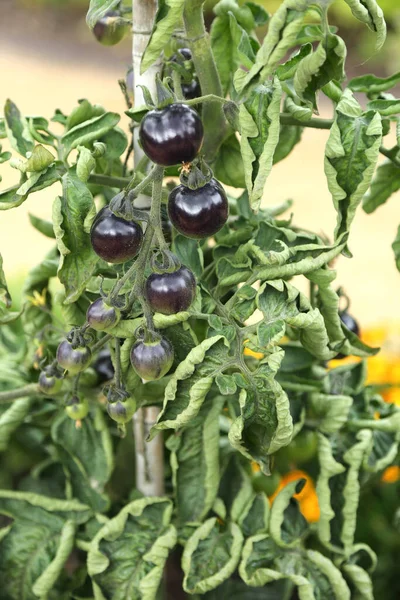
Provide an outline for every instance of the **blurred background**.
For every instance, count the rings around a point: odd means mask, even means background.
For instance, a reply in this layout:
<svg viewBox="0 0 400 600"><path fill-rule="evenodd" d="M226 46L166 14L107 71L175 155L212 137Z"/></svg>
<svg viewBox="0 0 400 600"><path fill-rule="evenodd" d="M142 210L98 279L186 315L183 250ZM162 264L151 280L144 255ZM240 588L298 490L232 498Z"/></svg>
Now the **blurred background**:
<svg viewBox="0 0 400 600"><path fill-rule="evenodd" d="M130 62L130 38L111 48L100 45L86 26L85 16L90 0L1 0L0 39L0 105L4 105L6 98L11 98L25 115L40 115L50 118L57 107L68 114L79 99L86 98L122 115L126 107L117 80L124 77ZM396 354L400 346L399 322L400 275L396 269L391 246L400 220L399 193L371 215L367 215L359 208L349 241L353 259L339 258L335 266L338 272L338 284L343 286L351 300L351 311L360 323L363 332L377 331L377 344L390 337L387 347ZM289 198L294 200L293 210L295 224L331 236L335 225L335 216L323 169L324 146L328 135L326 131L306 129L302 141L287 159L275 166L267 183L264 198L264 204L277 204ZM29 223L28 212L50 219L52 201L57 190L54 186L31 196L25 204L14 210L2 212L0 216L0 245L6 273L16 293L23 275L41 259L52 243L33 229ZM370 71L384 77L399 69L400 4L391 0L379 0L388 21L388 40L379 56L374 53L374 34L353 18L345 2L337 0L330 9L330 21L338 27L349 48L347 73L350 78ZM0 185L4 189L14 183L17 173L7 165L2 165L3 180ZM266 9L272 14L279 5L279 0L261 0ZM321 102L321 116L333 116L330 104ZM213 0L207 0L207 21L211 24ZM392 139L386 138L385 143L389 148L395 140L393 131ZM127 128L127 118L122 116L122 127Z"/></svg>

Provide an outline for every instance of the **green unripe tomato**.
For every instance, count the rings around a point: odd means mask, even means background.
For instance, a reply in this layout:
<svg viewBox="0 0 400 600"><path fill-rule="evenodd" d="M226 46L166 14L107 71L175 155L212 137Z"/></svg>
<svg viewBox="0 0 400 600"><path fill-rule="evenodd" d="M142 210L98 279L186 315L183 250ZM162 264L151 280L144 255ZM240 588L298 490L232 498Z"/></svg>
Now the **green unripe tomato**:
<svg viewBox="0 0 400 600"><path fill-rule="evenodd" d="M136 401L131 397L124 400L118 400L114 402L108 402L107 407L107 411L109 415L113 420L119 424L124 424L130 421L136 411Z"/></svg>
<svg viewBox="0 0 400 600"><path fill-rule="evenodd" d="M82 347L73 348L72 344L65 339L58 347L57 352L57 358L58 364L72 375L77 374L87 368L91 361L91 352L89 348L81 346Z"/></svg>
<svg viewBox="0 0 400 600"><path fill-rule="evenodd" d="M280 482L281 477L278 473L274 473L268 476L263 474L262 472L257 472L252 478L252 482L253 488L255 492L264 492L267 496L271 496L276 490Z"/></svg>
<svg viewBox="0 0 400 600"><path fill-rule="evenodd" d="M287 460L296 464L302 464L307 462L313 458L316 455L318 446L318 440L317 435L314 431L308 430L301 430L289 445L282 449L282 452Z"/></svg>
<svg viewBox="0 0 400 600"><path fill-rule="evenodd" d="M72 419L77 421L84 419L87 415L89 411L89 406L88 402L85 398L81 399L74 395L67 403L65 409L67 415Z"/></svg>
<svg viewBox="0 0 400 600"><path fill-rule="evenodd" d="M118 44L125 36L129 30L129 23L115 12L110 10L106 15L97 21L93 29L93 34L100 43L106 46L112 46Z"/></svg>
<svg viewBox="0 0 400 600"><path fill-rule="evenodd" d="M103 298L99 298L90 305L87 310L86 317L90 327L98 331L103 331L116 325L119 321L121 316L120 312L117 308L107 305Z"/></svg>
<svg viewBox="0 0 400 600"><path fill-rule="evenodd" d="M44 370L40 374L38 384L39 382L39 388L41 392L45 394L50 396L55 395L60 391L62 387L63 381L62 377L55 375L48 375Z"/></svg>

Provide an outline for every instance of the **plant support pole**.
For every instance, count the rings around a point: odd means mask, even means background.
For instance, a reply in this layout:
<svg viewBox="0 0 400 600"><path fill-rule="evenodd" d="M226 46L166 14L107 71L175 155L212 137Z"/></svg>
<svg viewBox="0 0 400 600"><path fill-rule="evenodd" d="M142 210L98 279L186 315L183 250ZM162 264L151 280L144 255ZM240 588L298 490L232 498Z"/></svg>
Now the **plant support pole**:
<svg viewBox="0 0 400 600"><path fill-rule="evenodd" d="M149 407L141 408L136 412L133 422L136 454L136 485L138 490L146 496L160 496L164 494L164 473L163 440L162 435L158 435L150 442L145 441L152 425L156 422L160 408L153 406ZM155 76L161 69L161 62L157 62L141 75L140 70L141 58L149 40L157 9L157 0L132 0L133 20L133 66L134 88L134 107L144 104L142 89L138 86L143 85L147 87L152 95L155 96ZM134 130L134 164L138 165L144 154L138 143L138 129L137 126ZM147 195L141 194L135 199L135 208L149 208L150 200Z"/></svg>

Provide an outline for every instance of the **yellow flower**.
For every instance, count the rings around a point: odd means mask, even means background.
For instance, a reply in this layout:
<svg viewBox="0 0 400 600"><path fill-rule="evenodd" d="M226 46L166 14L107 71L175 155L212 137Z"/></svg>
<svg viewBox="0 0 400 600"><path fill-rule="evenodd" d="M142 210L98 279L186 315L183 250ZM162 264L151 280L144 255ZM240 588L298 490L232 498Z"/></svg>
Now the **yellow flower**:
<svg viewBox="0 0 400 600"><path fill-rule="evenodd" d="M400 478L400 467L398 466L391 466L387 468L386 468L382 476L381 481L385 483L393 483L397 482Z"/></svg>
<svg viewBox="0 0 400 600"><path fill-rule="evenodd" d="M320 514L318 499L313 481L308 474L300 470L295 470L284 474L276 490L269 499L272 504L279 492L289 483L297 479L302 478L306 480L306 482L303 488L299 493L294 495L294 498L299 502L301 514L310 522L315 522L319 520Z"/></svg>
<svg viewBox="0 0 400 600"><path fill-rule="evenodd" d="M259 352L256 352L252 350L249 348L245 347L244 351L244 355L253 357L254 358L258 360L261 360L263 357L264 359L264 354Z"/></svg>
<svg viewBox="0 0 400 600"><path fill-rule="evenodd" d="M43 289L41 294L36 290L33 291L33 296L28 296L27 298L33 306L39 307L45 307L46 305L46 298L47 288Z"/></svg>

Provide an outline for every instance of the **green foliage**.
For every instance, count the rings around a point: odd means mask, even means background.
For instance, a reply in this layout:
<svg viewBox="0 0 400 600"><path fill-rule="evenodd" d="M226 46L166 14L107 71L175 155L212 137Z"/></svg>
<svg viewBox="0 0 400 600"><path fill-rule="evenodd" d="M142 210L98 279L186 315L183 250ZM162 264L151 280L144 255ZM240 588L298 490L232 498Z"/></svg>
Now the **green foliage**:
<svg viewBox="0 0 400 600"><path fill-rule="evenodd" d="M218 1L209 37L204 35L201 0L161 0L141 62L142 72L176 52L181 38L189 39L194 61L174 62L174 84L196 73L204 96L188 102L202 114L205 132L204 148L215 178L236 190L229 190L229 220L212 238L189 239L173 230L166 238L164 206L172 185L162 167L149 168L144 159L132 168L124 156L129 139L119 127L120 115L82 99L68 116L57 110L52 120L22 115L12 100L6 102L0 128L7 149L0 148L0 160L16 170L15 185L0 193L0 210L18 207L33 193L60 182L63 193L54 200L52 223L30 214L31 225L55 243L53 248L24 280L20 310L14 307L0 256L0 436L1 470L0 517L0 597L11 600L87 598L125 600L155 600L161 597L166 565L180 562L186 595L211 599L301 598L389 598L397 583L395 527L399 501L387 495L377 534L373 517L357 518L374 501L383 469L397 461L400 432L400 410L384 401L374 387L366 384L365 360L332 368L326 363L339 355L365 358L377 354L341 321L332 260L342 253L349 256L352 223L360 202L369 214L400 188L400 102L390 92L400 79L399 73L383 78L365 74L345 84L346 45L328 21L328 1L283 0L271 18L256 2ZM331 242L281 217L292 202L273 207L273 188L262 203L269 173L299 142L305 126L330 130L324 157L327 183L338 218ZM125 263L112 265L99 259L92 246L90 232L98 208L110 203L114 213L144 224L146 232L138 256ZM143 293L146 277L153 271L173 271L179 261L197 277L193 304L174 314L152 313L148 297ZM160 334L175 348L171 371L156 381L142 381L130 364L130 352L136 340L143 337L151 349ZM73 348L90 347L93 357L91 365L76 377L57 371L56 348L66 336ZM300 475L280 489L278 482L295 464L315 479L320 515L316 525L307 521L301 498L306 489ZM383 15L375 0L345 0L355 17L375 32L377 48L383 44L386 30ZM130 406L156 407L157 421L142 422L138 411L134 439L129 424L119 426L107 416L107 403L122 406L129 395ZM122 315L118 323L101 332L89 329L85 312L100 297ZM87 20L91 28L109 10L121 7L113 0L91 0ZM41 369L63 381L61 392L45 396L36 384ZM164 469L166 497L150 497L140 485ZM98 364L106 347L116 374L103 389ZM145 459L141 442L157 448L165 441L165 464ZM334 106L334 120L315 118L322 95ZM210 173L203 161L188 175L201 184ZM397 127L397 145L389 149L382 145L391 123ZM131 200L152 194L151 211L139 211ZM88 407L86 416L75 421L69 417L73 405ZM126 111L139 122L149 109L146 104ZM400 265L400 227L393 245L396 263ZM311 293L300 292L295 276L306 278ZM162 101L171 94L158 82ZM387 160L378 165L380 152Z"/></svg>

